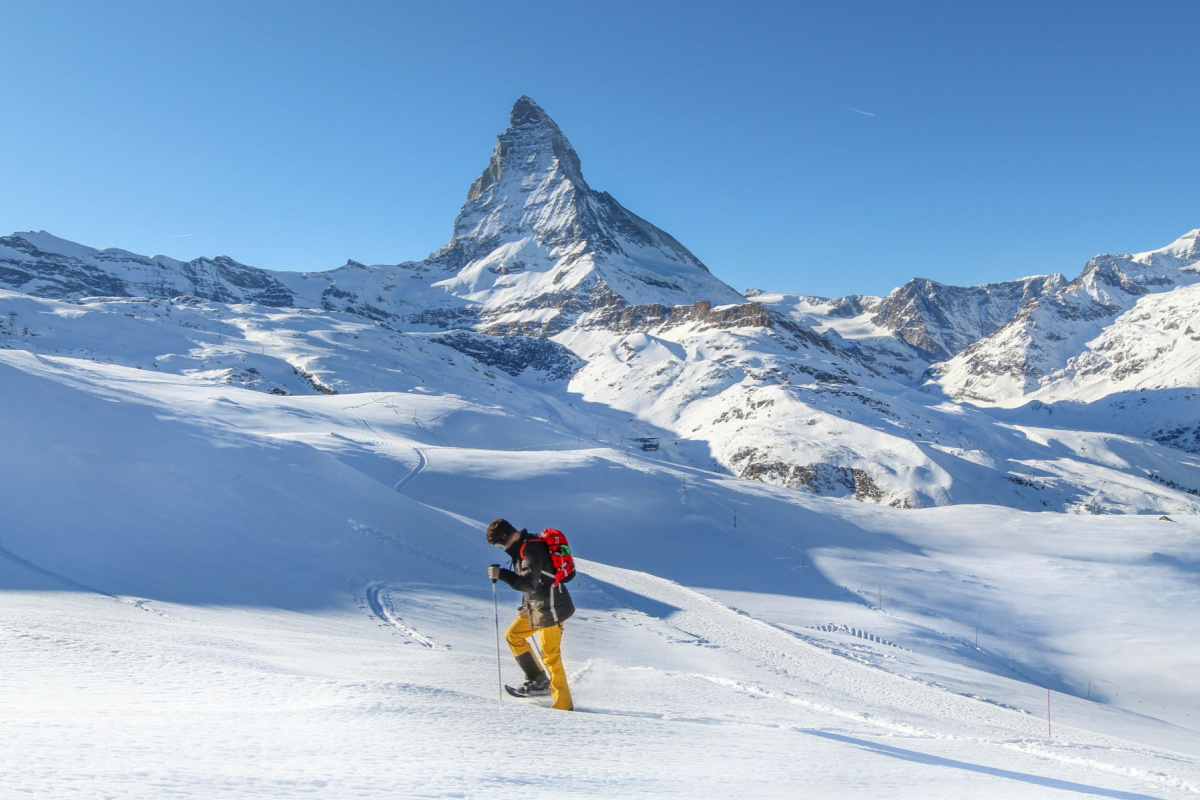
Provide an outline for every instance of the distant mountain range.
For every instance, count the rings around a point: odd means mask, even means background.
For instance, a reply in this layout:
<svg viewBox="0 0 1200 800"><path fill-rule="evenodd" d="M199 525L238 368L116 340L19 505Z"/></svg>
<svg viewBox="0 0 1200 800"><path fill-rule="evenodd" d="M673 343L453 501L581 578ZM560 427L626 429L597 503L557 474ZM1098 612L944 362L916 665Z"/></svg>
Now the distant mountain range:
<svg viewBox="0 0 1200 800"><path fill-rule="evenodd" d="M452 393L470 371L473 380L624 415L666 441L659 457L803 490L902 507L983 501L1030 509L1200 512L1200 251L1195 230L1160 251L1094 258L1074 281L1055 274L967 288L915 279L884 297L831 298L751 290L742 295L715 277L684 245L584 181L580 159L562 131L531 98L521 97L482 174L470 188L448 244L422 261L370 266L354 262L320 273L259 270L225 257L189 261L88 247L42 233L14 233L0 243L0 347L164 370L280 393L362 391L366 373L384 383L405 367L435 376L425 388ZM152 360L121 346L128 318L156 323L138 334ZM315 330L340 330L360 343L333 350L319 343ZM195 347L194 335L209 340L217 330L222 347ZM237 359L255 348L261 364L250 368Z"/></svg>

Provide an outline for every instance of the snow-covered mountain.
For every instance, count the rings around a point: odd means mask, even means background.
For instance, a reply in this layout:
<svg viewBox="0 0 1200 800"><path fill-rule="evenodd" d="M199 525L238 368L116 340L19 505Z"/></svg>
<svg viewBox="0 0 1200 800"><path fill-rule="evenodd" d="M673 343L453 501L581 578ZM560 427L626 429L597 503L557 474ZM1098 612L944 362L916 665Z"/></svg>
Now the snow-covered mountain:
<svg viewBox="0 0 1200 800"><path fill-rule="evenodd" d="M426 260L389 267L370 267L353 263L331 272L276 276L310 306L402 320L402 324L445 329L471 327L485 334L547 336L565 329L587 311L637 305L677 306L703 301L715 304L740 303L742 296L713 276L696 257L669 235L621 206L611 195L591 189L583 177L579 157L556 123L531 98L521 97L512 108L509 127L500 137L485 170L470 188L448 244Z"/></svg>
<svg viewBox="0 0 1200 800"><path fill-rule="evenodd" d="M1105 370L1116 383L1145 368L1144 362L1119 366L1126 358L1122 348L1112 348L1112 340L1098 353L1091 344L1141 301L1200 281L1200 230L1193 230L1164 248L1134 255L1100 255L1090 261L1077 279L1024 306L1007 325L984 339L973 344L935 370L940 385L952 398L1004 404L1070 379L1082 371L1083 376ZM1111 369L1099 368L1106 350ZM1177 305L1188 306L1187 300L1181 297ZM1129 318L1119 324L1127 327Z"/></svg>
<svg viewBox="0 0 1200 800"><path fill-rule="evenodd" d="M583 177L579 157L559 127L531 98L521 97L512 108L509 129L501 135L485 170L472 186L455 224L452 241L429 260L457 270L455 277L441 284L449 293L468 299L478 298L491 314L488 327L538 331L564 327L575 310L589 308L589 304L682 305L704 300L716 304L741 302L737 293L711 275L708 269L676 239L621 206L609 193L592 190ZM549 323L532 325L519 311L550 308L560 311Z"/></svg>
<svg viewBox="0 0 1200 800"><path fill-rule="evenodd" d="M228 257L204 258L184 262L161 255L148 257L115 248L98 249L68 241L41 231L19 233L0 238L0 284L10 289L37 296L64 299L104 296L161 298L189 295L222 303L257 303L270 306L296 306L294 295L269 272L237 263Z"/></svg>
<svg viewBox="0 0 1200 800"><path fill-rule="evenodd" d="M447 245L424 261L372 267L353 262L332 271L312 273L274 272L248 267L226 257L182 262L162 256L146 257L116 249L95 249L40 233L20 233L0 239L0 279L5 287L31 294L62 299L101 296L168 298L185 294L212 301L346 311L380 319L398 319L445 329L469 323L485 332L542 334L564 329L581 313L594 308L657 304L668 307L706 301L716 305L743 302L741 295L719 280L677 240L621 206L610 194L591 189L583 177L578 156L558 126L531 98L521 97L512 108L510 126L501 136L483 173L471 187Z"/></svg>
<svg viewBox="0 0 1200 800"><path fill-rule="evenodd" d="M1012 372L989 373L989 359L1009 365L1040 351L1047 310L1083 303L1084 311L1062 312L1051 336L1087 341L1143 293L1187 284L1194 253L1183 243L1143 256L1097 259L1075 283L1055 275L969 288L916 279L883 298L852 296L835 300L751 291L744 297L720 281L681 244L584 181L579 157L559 127L534 101L522 96L484 171L470 188L449 244L422 262L369 266L353 262L327 272L269 272L222 258L189 262L86 247L42 233L15 234L0 240L0 284L12 290L0 328L2 346L70 354L224 381L277 393L358 391L373 386L412 387L405 375L432 374L427 357L460 366L467 381L516 380L525 390L578 399L586 409L627 415L629 439L659 439L661 457L809 492L906 507L983 502L1030 508L1176 512L1197 507L1198 465L1162 445L1185 445L1196 429L1183 412L1197 379L1188 377L1187 326L1165 335L1179 351L1169 415L1157 401L1138 410L1158 427L1131 426L1129 414L1112 414L1115 424L1095 425L1063 412L1048 420L1044 404L999 415L915 389L936 361L943 388L956 400L968 396L954 376L967 374L969 387L1012 380ZM103 328L129 329L117 314L157 326L136 326L144 341L132 350L115 346ZM1150 342L1116 327L1096 352L1112 353L1118 341ZM1118 374L1094 359L1080 363L1083 375ZM1031 345L1018 353L992 354L1007 338ZM1166 303L1160 313L1186 315L1179 303Z"/></svg>
<svg viewBox="0 0 1200 800"><path fill-rule="evenodd" d="M1003 327L1030 301L1055 291L1067 282L1058 274L1050 276L1037 276L1019 280L969 287L948 286L924 279L914 279L891 293L880 302L872 321L893 332L896 337L932 360L939 361L953 356L969 345Z"/></svg>
<svg viewBox="0 0 1200 800"><path fill-rule="evenodd" d="M1063 424L1125 432L1200 453L1200 431L1195 402L1200 392L1200 230L1193 230L1162 249L1131 255L1102 255L1091 260L1078 278L1054 292L1026 304L1009 324L932 369L935 389L958 401L984 406L1025 407L1050 413L1057 409Z"/></svg>
<svg viewBox="0 0 1200 800"><path fill-rule="evenodd" d="M822 333L836 344L899 381L917 386L933 363L945 360L1007 324L1030 300L1053 292L1067 282L1060 274L970 287L949 286L917 277L883 297L855 295L832 299L803 295L749 290L745 296L763 303Z"/></svg>

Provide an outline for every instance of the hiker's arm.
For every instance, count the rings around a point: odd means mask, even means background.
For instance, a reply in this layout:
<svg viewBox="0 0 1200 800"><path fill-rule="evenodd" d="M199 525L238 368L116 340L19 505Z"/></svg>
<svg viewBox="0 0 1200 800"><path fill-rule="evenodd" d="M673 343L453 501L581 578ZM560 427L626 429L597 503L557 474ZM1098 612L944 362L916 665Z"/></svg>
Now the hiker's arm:
<svg viewBox="0 0 1200 800"><path fill-rule="evenodd" d="M547 565L549 554L545 546L538 543L526 548L526 557L522 563L528 565L530 569L527 574L519 574L506 568L501 568L499 578L515 590L525 593L535 593L540 590L545 579L543 572L548 569Z"/></svg>

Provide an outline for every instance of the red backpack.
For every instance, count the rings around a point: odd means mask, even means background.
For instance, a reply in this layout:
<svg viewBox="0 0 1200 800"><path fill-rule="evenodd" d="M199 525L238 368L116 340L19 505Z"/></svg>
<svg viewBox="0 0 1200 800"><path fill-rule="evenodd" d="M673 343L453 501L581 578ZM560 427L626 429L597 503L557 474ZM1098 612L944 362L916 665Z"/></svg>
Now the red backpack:
<svg viewBox="0 0 1200 800"><path fill-rule="evenodd" d="M547 528L536 536L546 545L555 571L552 576L549 572L543 573L553 579L552 586L556 588L561 584L572 581L576 574L575 565L570 546L564 534L557 529ZM525 558L523 545L521 551L521 559Z"/></svg>

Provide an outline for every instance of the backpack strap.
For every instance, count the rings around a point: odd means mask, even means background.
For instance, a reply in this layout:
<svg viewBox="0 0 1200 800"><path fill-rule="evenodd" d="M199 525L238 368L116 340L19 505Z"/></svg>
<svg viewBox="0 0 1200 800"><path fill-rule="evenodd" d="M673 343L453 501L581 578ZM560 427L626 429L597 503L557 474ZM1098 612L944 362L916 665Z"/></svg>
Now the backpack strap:
<svg viewBox="0 0 1200 800"><path fill-rule="evenodd" d="M535 535L523 542L518 555L523 562L526 557L525 552L525 548L530 541L539 541L547 547L547 553L549 557L549 545L539 537ZM557 587L557 572L541 570L540 574L551 580L551 600L553 600L553 589ZM554 616L557 621L557 615L555 611ZM553 601L551 604L553 612Z"/></svg>

